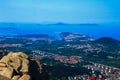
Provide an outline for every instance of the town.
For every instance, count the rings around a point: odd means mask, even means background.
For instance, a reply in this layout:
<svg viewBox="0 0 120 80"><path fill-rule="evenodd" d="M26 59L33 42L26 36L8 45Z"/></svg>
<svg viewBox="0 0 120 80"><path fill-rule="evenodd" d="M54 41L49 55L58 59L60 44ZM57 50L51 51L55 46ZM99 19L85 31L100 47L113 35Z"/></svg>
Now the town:
<svg viewBox="0 0 120 80"><path fill-rule="evenodd" d="M30 35L10 36L1 36L0 39L0 58L4 55L5 55L12 51L13 52L24 52L29 55L30 58L41 62L45 67L46 70L50 76L50 80L56 80L61 78L62 80L63 78L66 80L120 80L120 68L119 61L120 58L118 52L119 54L119 48L113 48L117 46L112 46L111 50L107 50L108 48L108 46L103 44L101 44L105 42L100 43L88 36L74 33L60 33L61 39L63 40L58 40L53 37L51 37L47 35L39 34L41 35ZM55 74L60 72L61 71L63 71L63 73L58 74L60 75ZM60 71L57 70L58 66ZM112 62L117 61L114 63ZM70 73L65 73L68 72Z"/></svg>

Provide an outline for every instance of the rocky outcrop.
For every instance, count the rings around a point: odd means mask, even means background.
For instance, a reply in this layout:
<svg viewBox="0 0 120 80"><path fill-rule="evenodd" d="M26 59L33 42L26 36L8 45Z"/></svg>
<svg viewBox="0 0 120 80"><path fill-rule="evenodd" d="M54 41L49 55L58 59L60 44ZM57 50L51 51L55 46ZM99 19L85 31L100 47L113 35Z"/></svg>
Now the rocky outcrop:
<svg viewBox="0 0 120 80"><path fill-rule="evenodd" d="M0 80L1 80L2 77L2 80L8 80L6 79L15 80L48 80L48 76L46 72L43 70L42 66L39 62L34 60L30 60L26 54L22 52L18 52L14 53L12 52L7 55L2 57L2 59L0 61Z"/></svg>

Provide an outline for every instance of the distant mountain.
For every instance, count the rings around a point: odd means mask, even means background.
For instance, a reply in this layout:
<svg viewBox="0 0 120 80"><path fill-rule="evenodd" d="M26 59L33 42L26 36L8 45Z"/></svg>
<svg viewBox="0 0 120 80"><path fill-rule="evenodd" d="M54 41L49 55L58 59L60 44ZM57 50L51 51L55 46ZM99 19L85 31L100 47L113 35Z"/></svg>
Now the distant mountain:
<svg viewBox="0 0 120 80"><path fill-rule="evenodd" d="M67 25L64 23L54 23L56 24L52 24L55 25Z"/></svg>
<svg viewBox="0 0 120 80"><path fill-rule="evenodd" d="M55 23L50 25L74 25L87 26L98 26L98 24L94 24L84 23L85 24L81 23L83 24L78 23L80 24L76 23L77 24L73 23L72 24L66 23L62 23L58 22L60 23Z"/></svg>
<svg viewBox="0 0 120 80"><path fill-rule="evenodd" d="M100 45L104 46L100 48L104 48L102 49L106 51L111 51L113 53L116 51L119 51L120 49L120 41L114 39L109 37L103 37L97 40L93 41L94 45ZM117 53L118 53L119 52L117 52Z"/></svg>
<svg viewBox="0 0 120 80"><path fill-rule="evenodd" d="M94 41L95 43L99 43L108 45L115 44L120 44L120 41L114 39L109 37L103 37L99 39Z"/></svg>

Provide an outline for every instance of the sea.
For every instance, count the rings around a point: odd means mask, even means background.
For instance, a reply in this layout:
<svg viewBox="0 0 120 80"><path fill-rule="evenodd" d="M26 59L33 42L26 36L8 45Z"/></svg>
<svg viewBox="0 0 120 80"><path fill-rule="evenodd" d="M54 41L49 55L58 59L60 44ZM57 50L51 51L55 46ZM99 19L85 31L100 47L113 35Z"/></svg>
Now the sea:
<svg viewBox="0 0 120 80"><path fill-rule="evenodd" d="M33 34L47 34L53 36L57 38L59 38L59 32L69 32L78 33L90 36L94 38L94 39L98 39L102 37L111 37L115 39L120 40L120 25L116 24L65 24L61 23L53 24L43 24L27 23L0 23L0 35L18 35Z"/></svg>

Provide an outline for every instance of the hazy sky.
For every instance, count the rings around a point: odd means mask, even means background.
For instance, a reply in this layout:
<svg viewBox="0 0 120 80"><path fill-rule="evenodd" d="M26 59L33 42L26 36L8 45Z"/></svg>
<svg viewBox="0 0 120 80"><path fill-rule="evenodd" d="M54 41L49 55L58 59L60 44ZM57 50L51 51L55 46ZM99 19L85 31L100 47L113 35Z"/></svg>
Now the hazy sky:
<svg viewBox="0 0 120 80"><path fill-rule="evenodd" d="M120 22L120 0L0 0L0 22L33 22L37 23L44 22L58 22L75 23L93 23L110 22Z"/></svg>

